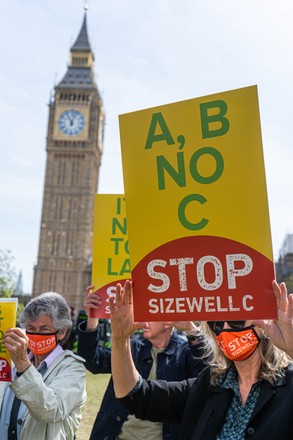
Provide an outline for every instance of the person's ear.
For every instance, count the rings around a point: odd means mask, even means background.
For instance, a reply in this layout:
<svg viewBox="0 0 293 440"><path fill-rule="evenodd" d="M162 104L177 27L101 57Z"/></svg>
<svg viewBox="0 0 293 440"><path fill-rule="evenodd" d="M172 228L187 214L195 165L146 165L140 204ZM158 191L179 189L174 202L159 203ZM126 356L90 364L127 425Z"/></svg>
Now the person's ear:
<svg viewBox="0 0 293 440"><path fill-rule="evenodd" d="M60 329L59 331L58 329L57 338L58 342L61 342L64 338L66 334L66 329Z"/></svg>

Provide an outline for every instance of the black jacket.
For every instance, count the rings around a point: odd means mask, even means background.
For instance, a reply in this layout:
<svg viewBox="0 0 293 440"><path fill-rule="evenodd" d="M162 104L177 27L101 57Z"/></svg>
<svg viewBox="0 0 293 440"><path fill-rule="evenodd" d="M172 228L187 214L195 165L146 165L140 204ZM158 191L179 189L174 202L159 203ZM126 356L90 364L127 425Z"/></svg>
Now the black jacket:
<svg viewBox="0 0 293 440"><path fill-rule="evenodd" d="M162 381L144 381L142 388L132 396L119 399L127 408L130 412L140 418L155 421L177 423L181 425L181 440L214 440L225 420L225 416L233 396L232 390L210 385L210 371L207 367L196 379L190 379L186 381L169 383ZM266 381L262 382L259 396L245 432L245 440L293 440L293 365L290 365L286 371L286 375L273 386Z"/></svg>
<svg viewBox="0 0 293 440"><path fill-rule="evenodd" d="M163 352L158 354L157 363L157 378L172 381L177 381L189 378L194 377L204 368L204 363L198 358L202 356L201 345L191 345L182 337L175 333L171 337L169 344ZM116 438L121 428L129 413L125 407L115 398L112 378L107 388L89 440L112 440ZM78 353L86 360L85 364L86 368L94 374L111 373L111 350L100 345L98 330L93 332L85 332L86 322L79 325L79 336ZM144 379L148 377L152 366L153 360L151 352L151 343L145 339L132 338L131 343L132 354L136 367ZM164 424L163 429L163 440L179 440L179 427L169 424Z"/></svg>

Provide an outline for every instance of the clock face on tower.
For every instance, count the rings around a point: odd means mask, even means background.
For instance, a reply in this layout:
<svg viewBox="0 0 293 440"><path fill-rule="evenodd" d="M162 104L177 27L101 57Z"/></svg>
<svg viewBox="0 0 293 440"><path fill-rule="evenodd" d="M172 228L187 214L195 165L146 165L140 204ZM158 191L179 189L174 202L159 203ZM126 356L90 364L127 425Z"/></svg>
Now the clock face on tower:
<svg viewBox="0 0 293 440"><path fill-rule="evenodd" d="M65 134L71 136L77 135L78 134L83 130L85 123L85 119L82 113L76 110L65 110L60 116L58 122L59 129Z"/></svg>

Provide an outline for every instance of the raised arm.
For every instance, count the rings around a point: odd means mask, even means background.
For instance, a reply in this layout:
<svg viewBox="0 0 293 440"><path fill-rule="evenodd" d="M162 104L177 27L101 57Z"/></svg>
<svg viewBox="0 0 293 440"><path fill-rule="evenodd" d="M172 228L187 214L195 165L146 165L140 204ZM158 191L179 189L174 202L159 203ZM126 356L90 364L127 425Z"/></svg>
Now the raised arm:
<svg viewBox="0 0 293 440"><path fill-rule="evenodd" d="M277 302L277 320L254 320L253 322L265 331L275 345L284 351L293 359L293 294L288 295L286 285L282 282L280 285L274 280L272 284L273 289Z"/></svg>
<svg viewBox="0 0 293 440"><path fill-rule="evenodd" d="M96 330L97 327L99 322L99 318L95 317L93 312L91 314L92 309L94 312L95 310L99 311L102 305L101 301L100 296L93 292L93 286L88 286L86 290L87 295L84 301L84 307L86 312L87 318L86 331L92 331Z"/></svg>
<svg viewBox="0 0 293 440"><path fill-rule="evenodd" d="M117 283L116 292L116 298L110 297L109 301L111 316L112 342L112 376L114 381L115 397L120 398L126 396L129 392L133 390L137 383L139 378L139 374L135 367L132 357L130 343L130 336L136 329L144 326L144 323L135 323L133 317L132 292L131 282L127 280L123 290L121 285Z"/></svg>
<svg viewBox="0 0 293 440"><path fill-rule="evenodd" d="M99 311L102 305L101 297L97 293L93 292L93 287L89 286L86 290L87 294L84 301L84 306L88 321L82 322L78 325L78 354L86 360L85 365L87 369L94 374L100 374L111 373L111 350L104 346L104 342L100 338L100 329L99 318L93 317L91 311Z"/></svg>

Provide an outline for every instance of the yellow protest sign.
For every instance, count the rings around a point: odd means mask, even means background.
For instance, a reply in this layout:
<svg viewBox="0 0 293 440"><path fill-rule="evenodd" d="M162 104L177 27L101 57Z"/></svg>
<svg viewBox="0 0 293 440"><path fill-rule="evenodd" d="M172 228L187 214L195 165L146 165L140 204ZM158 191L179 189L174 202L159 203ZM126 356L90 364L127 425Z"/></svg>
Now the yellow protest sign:
<svg viewBox="0 0 293 440"><path fill-rule="evenodd" d="M3 343L3 339L7 330L7 329L15 327L16 323L16 314L18 302L18 298L0 298L0 381L11 382L12 380L12 364L9 352L6 348Z"/></svg>
<svg viewBox="0 0 293 440"><path fill-rule="evenodd" d="M92 279L93 290L99 294L103 303L103 308L99 311L92 309L90 315L102 318L109 318L109 311L108 300L109 296L115 295L116 284L130 278L131 274L128 244L127 225L125 206L125 199L124 195L114 194L95 194L94 219L93 259Z"/></svg>
<svg viewBox="0 0 293 440"><path fill-rule="evenodd" d="M200 320L270 318L275 317L275 300L271 287L274 271L258 101L257 86L243 88L121 115L119 119L129 239L131 254L132 276L134 283L134 302L135 320L142 321L196 319Z"/></svg>

